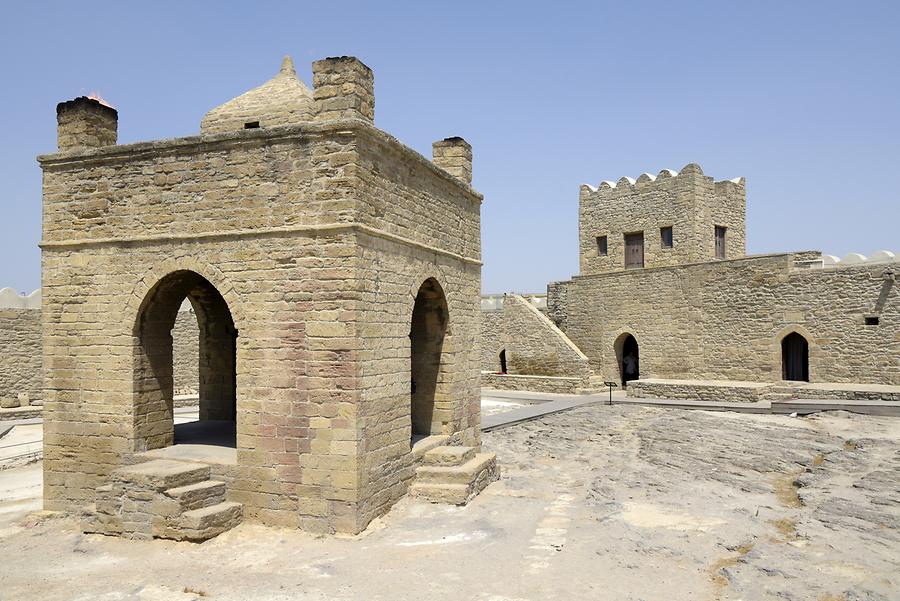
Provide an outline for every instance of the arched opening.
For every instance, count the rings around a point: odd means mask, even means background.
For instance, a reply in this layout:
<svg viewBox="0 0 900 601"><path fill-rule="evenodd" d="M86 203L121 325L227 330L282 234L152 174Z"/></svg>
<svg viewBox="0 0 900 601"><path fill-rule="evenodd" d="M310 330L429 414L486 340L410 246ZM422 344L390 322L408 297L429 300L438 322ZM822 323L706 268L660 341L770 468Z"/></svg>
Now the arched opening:
<svg viewBox="0 0 900 601"><path fill-rule="evenodd" d="M782 350L782 379L793 381L809 381L809 348L808 341L800 334L796 332L792 332L783 338L781 342Z"/></svg>
<svg viewBox="0 0 900 601"><path fill-rule="evenodd" d="M506 353L505 348L499 352L500 370L500 374L508 374Z"/></svg>
<svg viewBox="0 0 900 601"><path fill-rule="evenodd" d="M435 279L429 278L419 287L412 314L410 335L411 347L410 363L411 379L411 437L413 442L420 438L440 432L440 424L434 424L435 402L441 400L439 392L442 374L441 365L443 344L448 324L448 310L445 296L441 287Z"/></svg>
<svg viewBox="0 0 900 601"><path fill-rule="evenodd" d="M149 291L141 306L135 327L134 408L134 445L136 452L178 444L207 444L234 447L236 442L236 344L237 334L231 313L223 297L209 281L193 271L175 271L164 277ZM175 425L173 405L175 376L172 332L180 307L187 298L196 316L199 334L197 363L199 404L199 420Z"/></svg>
<svg viewBox="0 0 900 601"><path fill-rule="evenodd" d="M634 336L626 333L621 335L617 340L615 344L615 348L620 377L623 388L627 386L627 382L639 379L640 375L639 354L639 349L638 344Z"/></svg>

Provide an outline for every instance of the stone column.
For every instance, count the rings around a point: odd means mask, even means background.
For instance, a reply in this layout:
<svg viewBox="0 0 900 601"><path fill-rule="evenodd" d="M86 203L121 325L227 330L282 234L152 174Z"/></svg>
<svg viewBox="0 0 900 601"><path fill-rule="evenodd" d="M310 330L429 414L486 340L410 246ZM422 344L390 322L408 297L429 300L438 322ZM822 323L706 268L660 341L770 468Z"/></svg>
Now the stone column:
<svg viewBox="0 0 900 601"><path fill-rule="evenodd" d="M462 137L450 137L433 143L433 163L467 184L472 184L472 148Z"/></svg>
<svg viewBox="0 0 900 601"><path fill-rule="evenodd" d="M329 57L313 63L313 74L314 96L319 108L316 120L325 120L347 118L355 118L374 122L374 73L356 57Z"/></svg>
<svg viewBox="0 0 900 601"><path fill-rule="evenodd" d="M117 110L93 98L80 97L73 100L57 104L58 138L58 151L78 151L111 145L115 145L117 141Z"/></svg>

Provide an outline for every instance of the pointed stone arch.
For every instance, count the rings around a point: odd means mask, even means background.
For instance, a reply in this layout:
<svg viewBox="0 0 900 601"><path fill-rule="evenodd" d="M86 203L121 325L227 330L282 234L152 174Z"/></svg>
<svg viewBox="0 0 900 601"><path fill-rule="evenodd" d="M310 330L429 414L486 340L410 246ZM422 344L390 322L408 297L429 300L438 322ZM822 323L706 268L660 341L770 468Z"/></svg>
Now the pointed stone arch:
<svg viewBox="0 0 900 601"><path fill-rule="evenodd" d="M619 380L624 389L628 382L640 378L639 347L636 336L629 331L622 331L615 339L613 345L618 371Z"/></svg>
<svg viewBox="0 0 900 601"><path fill-rule="evenodd" d="M429 277L420 284L413 305L410 321L410 408L411 440L424 436L441 433L442 423L438 406L448 404L451 400L447 368L447 355L444 345L449 332L450 319L448 303L442 286L435 278Z"/></svg>
<svg viewBox="0 0 900 601"><path fill-rule="evenodd" d="M787 379L787 376L798 377L798 381L814 381L815 361L819 354L819 350L814 338L806 328L800 325L794 324L783 328L777 332L772 342L773 372L777 374L776 379ZM793 354L792 365L788 366L785 361L785 352ZM786 349L786 344L791 347ZM791 367L790 371L786 367Z"/></svg>
<svg viewBox="0 0 900 601"><path fill-rule="evenodd" d="M235 443L237 415L238 331L235 315L240 315L239 300L232 305L218 287L204 275L188 267L198 267L223 284L227 294L233 299L237 296L219 272L194 260L166 261L158 265L136 285L125 312L132 338L132 404L133 430L130 437L135 452L168 446L176 442L173 415L174 377L172 329L180 306L186 299L192 304L199 328L198 355L200 421L220 421L228 431L227 437Z"/></svg>

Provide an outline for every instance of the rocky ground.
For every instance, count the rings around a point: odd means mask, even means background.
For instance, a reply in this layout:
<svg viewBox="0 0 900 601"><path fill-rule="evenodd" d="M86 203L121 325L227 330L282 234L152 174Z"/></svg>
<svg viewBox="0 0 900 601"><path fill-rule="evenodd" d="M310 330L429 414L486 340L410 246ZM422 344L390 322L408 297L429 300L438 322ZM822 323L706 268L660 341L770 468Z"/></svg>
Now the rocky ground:
<svg viewBox="0 0 900 601"><path fill-rule="evenodd" d="M0 471L0 568L0 600L183 600L314 599L521 601L555 599L694 601L698 600L897 601L900 590L900 420L839 413L806 418L656 409L622 406L589 406L485 434L485 448L498 453L505 475L466 508L443 507L406 499L358 538L316 538L297 532L246 525L201 545L164 541L140 542L82 535L72 519L41 519L32 515L39 465Z"/></svg>

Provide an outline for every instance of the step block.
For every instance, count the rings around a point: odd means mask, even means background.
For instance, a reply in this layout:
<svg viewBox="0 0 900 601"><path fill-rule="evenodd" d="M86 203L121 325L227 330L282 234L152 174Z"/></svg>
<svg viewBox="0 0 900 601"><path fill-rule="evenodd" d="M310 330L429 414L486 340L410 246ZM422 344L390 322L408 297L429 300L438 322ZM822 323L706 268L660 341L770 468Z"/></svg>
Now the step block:
<svg viewBox="0 0 900 601"><path fill-rule="evenodd" d="M423 459L426 465L445 466L460 466L474 458L475 454L475 447L449 446L440 446L426 452Z"/></svg>
<svg viewBox="0 0 900 601"><path fill-rule="evenodd" d="M181 511L189 511L206 507L220 503L225 500L226 486L224 482L212 480L204 481L180 487L169 489L164 492L166 496L178 502Z"/></svg>
<svg viewBox="0 0 900 601"><path fill-rule="evenodd" d="M241 522L243 515L243 505L235 502L222 502L214 505L186 512L182 516L179 531L181 538L185 540L200 541L209 539L236 526Z"/></svg>
<svg viewBox="0 0 900 601"><path fill-rule="evenodd" d="M444 503L458 505L464 505L469 501L471 489L468 485L460 484L429 484L416 482L411 486L409 491L412 496L424 499L434 503Z"/></svg>
<svg viewBox="0 0 900 601"><path fill-rule="evenodd" d="M417 482L440 484L467 484L475 479L480 471L487 469L496 464L496 458L495 454L480 453L461 465L455 466L423 465L417 468Z"/></svg>
<svg viewBox="0 0 900 601"><path fill-rule="evenodd" d="M417 468L417 479L410 488L411 495L436 503L449 503L459 505L465 505L489 484L499 479L500 473L495 454L480 453L462 465L453 467L424 465Z"/></svg>
<svg viewBox="0 0 900 601"><path fill-rule="evenodd" d="M167 460L155 460L117 469L112 473L113 481L129 484L142 489L160 491L192 484L209 479L211 469L208 465Z"/></svg>

